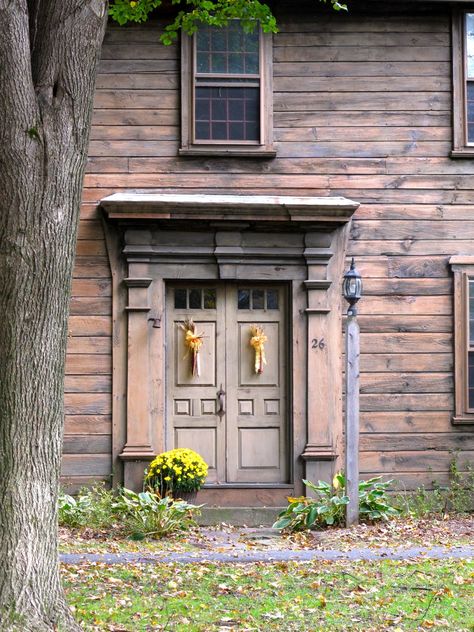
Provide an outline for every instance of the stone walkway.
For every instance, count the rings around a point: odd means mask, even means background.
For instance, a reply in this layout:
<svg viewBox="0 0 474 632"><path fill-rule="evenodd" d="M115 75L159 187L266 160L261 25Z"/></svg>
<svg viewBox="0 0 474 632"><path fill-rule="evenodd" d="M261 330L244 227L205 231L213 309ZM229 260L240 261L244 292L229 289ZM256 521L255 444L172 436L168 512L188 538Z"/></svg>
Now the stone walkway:
<svg viewBox="0 0 474 632"><path fill-rule="evenodd" d="M111 564L150 564L181 563L185 564L209 562L230 563L241 563L290 561L335 560L405 560L414 558L435 559L465 559L474 558L474 546L443 547L433 546L434 547L388 548L356 548L346 551L342 551L334 549L320 550L256 550L252 551L244 550L235 550L229 553L209 551L203 552L187 552L181 553L165 552L161 554L127 553L109 554L75 553L61 554L60 559L62 563L71 564L89 563L93 562Z"/></svg>

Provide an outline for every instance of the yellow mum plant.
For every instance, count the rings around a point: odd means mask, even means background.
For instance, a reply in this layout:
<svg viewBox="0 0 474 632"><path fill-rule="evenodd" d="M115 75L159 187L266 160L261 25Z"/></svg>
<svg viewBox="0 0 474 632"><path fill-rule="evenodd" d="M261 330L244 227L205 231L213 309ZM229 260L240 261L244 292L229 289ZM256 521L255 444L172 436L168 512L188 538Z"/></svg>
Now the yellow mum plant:
<svg viewBox="0 0 474 632"><path fill-rule="evenodd" d="M198 491L203 485L208 473L208 466L201 456L197 453L190 449L182 448L178 448L160 454L152 461L148 469L145 473L145 487L154 491L162 496L169 495L175 496L180 493L193 492Z"/></svg>

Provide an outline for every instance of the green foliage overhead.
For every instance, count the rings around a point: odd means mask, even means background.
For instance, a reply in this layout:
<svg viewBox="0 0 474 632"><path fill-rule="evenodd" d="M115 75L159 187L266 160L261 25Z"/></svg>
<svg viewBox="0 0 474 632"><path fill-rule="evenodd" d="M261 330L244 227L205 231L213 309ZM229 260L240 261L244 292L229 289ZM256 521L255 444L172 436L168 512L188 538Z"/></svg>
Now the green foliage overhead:
<svg viewBox="0 0 474 632"><path fill-rule="evenodd" d="M278 32L276 20L269 6L258 0L186 0L186 10L179 10L173 22L165 28L165 32L161 37L162 43L168 45L177 39L180 28L189 34L195 33L201 23L216 26L225 26L229 20L237 18L242 21L244 29L252 30L258 22L264 32ZM130 22L141 23L147 21L152 11L161 6L163 0L111 0L109 11L112 18L122 26ZM337 0L318 0L324 3L330 3L335 11L347 10L346 5L341 3ZM172 4L182 4L181 0L172 0Z"/></svg>

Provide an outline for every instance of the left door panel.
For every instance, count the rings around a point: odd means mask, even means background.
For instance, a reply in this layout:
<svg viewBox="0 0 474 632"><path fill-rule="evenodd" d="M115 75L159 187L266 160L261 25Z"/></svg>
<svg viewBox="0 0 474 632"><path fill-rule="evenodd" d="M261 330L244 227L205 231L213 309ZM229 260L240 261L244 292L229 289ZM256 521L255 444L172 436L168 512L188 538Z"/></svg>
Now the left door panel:
<svg viewBox="0 0 474 632"><path fill-rule="evenodd" d="M218 392L225 375L225 338L224 334L225 304L224 288L207 284L203 285L192 284L167 286L166 296L167 328L166 371L167 447L190 447L200 453L209 466L208 483L218 483L225 480L225 415L218 414L219 401ZM200 352L200 375L193 375L191 353L185 343L185 333L180 326L185 320L191 318L194 322L198 333L203 334L203 342Z"/></svg>

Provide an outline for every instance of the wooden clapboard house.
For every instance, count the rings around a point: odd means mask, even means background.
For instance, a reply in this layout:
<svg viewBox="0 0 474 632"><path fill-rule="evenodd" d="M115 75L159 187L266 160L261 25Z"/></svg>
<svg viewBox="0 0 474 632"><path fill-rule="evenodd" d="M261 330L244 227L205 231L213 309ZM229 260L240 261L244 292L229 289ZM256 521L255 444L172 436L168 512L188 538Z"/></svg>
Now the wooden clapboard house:
<svg viewBox="0 0 474 632"><path fill-rule="evenodd" d="M328 478L341 466L343 418L342 314L341 279L351 255L363 276L364 295L359 304L361 334L361 468L364 478L378 473L399 479L408 489L445 481L455 452L461 469L466 469L474 456L474 335L471 329L474 295L474 4L463 2L353 2L348 13L336 13L317 4L276 5L279 35L244 34L236 23L223 30L204 29L176 46L164 47L157 41L164 22L126 28L108 28L98 79L72 299L65 402L64 482L74 487L98 479L139 487L143 470L155 453L180 445L200 451L210 465L209 482L199 499L220 505L282 505L286 496L302 493L301 478ZM195 375L180 322L192 317L203 340ZM252 324L260 327L266 337L263 372L255 372L255 350L250 344Z"/></svg>

